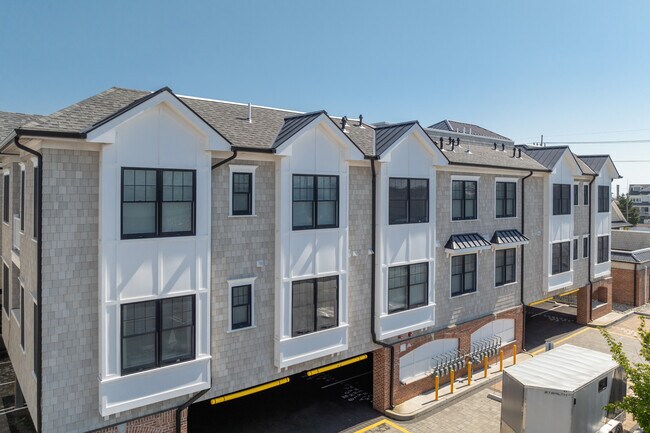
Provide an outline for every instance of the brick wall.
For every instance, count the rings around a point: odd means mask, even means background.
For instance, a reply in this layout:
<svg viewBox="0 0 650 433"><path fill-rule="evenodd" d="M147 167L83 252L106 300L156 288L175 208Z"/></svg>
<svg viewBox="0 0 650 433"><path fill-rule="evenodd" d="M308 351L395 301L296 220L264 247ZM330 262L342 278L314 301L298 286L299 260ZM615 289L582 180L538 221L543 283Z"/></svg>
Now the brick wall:
<svg viewBox="0 0 650 433"><path fill-rule="evenodd" d="M577 314L576 321L580 324L587 324L590 320L589 313L591 309L591 320L595 320L611 312L612 310L612 277L593 282L593 289L590 285L586 285L580 288L577 295ZM590 287L591 289L591 300L606 303L592 309L589 297Z"/></svg>
<svg viewBox="0 0 650 433"><path fill-rule="evenodd" d="M630 265L631 269L623 268L618 268L612 267L612 272L613 302L633 306L639 306L649 301L648 296L649 289L647 290L649 276L648 272L644 266L648 266L649 264L642 264L637 267L637 271L634 270L634 265ZM635 296L635 272L636 274L636 299Z"/></svg>
<svg viewBox="0 0 650 433"><path fill-rule="evenodd" d="M163 412L143 417L121 424L98 430L92 433L176 433L176 410L170 410ZM181 433L187 433L187 408L181 413Z"/></svg>
<svg viewBox="0 0 650 433"><path fill-rule="evenodd" d="M502 349L504 353L504 358L511 356L515 343L521 351L523 334L523 308L520 306L515 308L489 315L473 321L467 322L432 333L424 335L408 340L394 342L393 393L393 403L397 405L424 392L434 389L434 378L429 376L407 384L401 383L399 379L399 363L401 357L429 342L436 340L450 338L458 339L458 349L463 352L470 352L471 338L472 333L492 321L500 319L514 319L515 325L515 341L506 345ZM390 407L390 348L382 348L375 351L373 355L373 405L375 409L383 412ZM440 385L449 382L449 375L440 378ZM498 361L498 355L489 359L490 364ZM456 373L456 377L466 376L466 371ZM400 351L405 344L405 350Z"/></svg>

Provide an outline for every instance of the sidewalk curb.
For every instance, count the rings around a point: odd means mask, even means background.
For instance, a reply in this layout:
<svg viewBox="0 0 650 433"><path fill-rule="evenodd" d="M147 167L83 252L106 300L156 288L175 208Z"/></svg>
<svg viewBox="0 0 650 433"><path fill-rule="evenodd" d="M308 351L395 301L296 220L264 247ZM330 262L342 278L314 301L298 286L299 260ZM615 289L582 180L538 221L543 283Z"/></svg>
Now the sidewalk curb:
<svg viewBox="0 0 650 433"><path fill-rule="evenodd" d="M456 393L452 396L446 396L445 400L440 401L436 404L429 404L423 408L407 414L401 414L389 409L384 412L385 416L394 420L401 421L407 421L416 419L426 414L433 414L445 408L463 398L468 397L498 381L502 379L502 374L499 374L482 381L478 384L474 385L471 389L461 392Z"/></svg>
<svg viewBox="0 0 650 433"><path fill-rule="evenodd" d="M588 324L584 325L595 329L601 328L606 328L613 325L618 323L626 319L630 316L634 314L641 315L645 317L649 317L650 319L650 313L640 312L638 312L633 309L632 309L622 314L622 316L615 320L605 325L595 325L591 323L586 323Z"/></svg>

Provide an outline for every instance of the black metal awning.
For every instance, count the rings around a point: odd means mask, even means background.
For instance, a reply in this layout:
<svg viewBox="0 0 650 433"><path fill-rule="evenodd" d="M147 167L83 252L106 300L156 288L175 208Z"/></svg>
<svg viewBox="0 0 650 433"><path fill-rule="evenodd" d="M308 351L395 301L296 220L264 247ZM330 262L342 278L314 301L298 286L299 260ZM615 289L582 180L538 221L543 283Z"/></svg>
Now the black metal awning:
<svg viewBox="0 0 650 433"><path fill-rule="evenodd" d="M452 235L447 242L444 248L449 251L476 250L486 249L490 247L491 243L487 241L484 237L477 233L470 233L466 234Z"/></svg>
<svg viewBox="0 0 650 433"><path fill-rule="evenodd" d="M513 229L514 230L500 230L495 232L491 240L491 243L498 246L503 245L521 245L526 244L530 241L527 237L517 230Z"/></svg>

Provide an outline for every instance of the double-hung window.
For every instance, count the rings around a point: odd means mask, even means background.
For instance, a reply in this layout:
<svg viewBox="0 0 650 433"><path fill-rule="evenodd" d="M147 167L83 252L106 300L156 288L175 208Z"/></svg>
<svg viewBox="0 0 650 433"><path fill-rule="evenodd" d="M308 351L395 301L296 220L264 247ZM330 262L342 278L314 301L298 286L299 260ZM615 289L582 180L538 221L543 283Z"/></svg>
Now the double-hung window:
<svg viewBox="0 0 650 433"><path fill-rule="evenodd" d="M252 215L253 203L253 173L248 173L232 172L232 215Z"/></svg>
<svg viewBox="0 0 650 433"><path fill-rule="evenodd" d="M598 186L598 212L601 213L610 211L610 186Z"/></svg>
<svg viewBox="0 0 650 433"><path fill-rule="evenodd" d="M428 300L428 263L419 263L409 265L393 267L389 268L388 277L388 314L419 307L427 304Z"/></svg>
<svg viewBox="0 0 650 433"><path fill-rule="evenodd" d="M601 263L608 262L610 259L609 240L609 236L598 236L597 255L597 263Z"/></svg>
<svg viewBox="0 0 650 433"><path fill-rule="evenodd" d="M567 215L571 214L571 185L567 184L553 184L553 215Z"/></svg>
<svg viewBox="0 0 650 433"><path fill-rule="evenodd" d="M570 269L571 254L570 247L570 241L564 242L552 243L552 275L568 272Z"/></svg>
<svg viewBox="0 0 650 433"><path fill-rule="evenodd" d="M323 278L294 281L292 284L292 337L298 336L339 326L338 325L338 276L333 276Z"/></svg>
<svg viewBox="0 0 650 433"><path fill-rule="evenodd" d="M578 238L574 238L573 241L573 261L578 260L579 256L579 245Z"/></svg>
<svg viewBox="0 0 650 433"><path fill-rule="evenodd" d="M507 249L497 250L495 253L495 285L496 287L515 282L516 278L516 248Z"/></svg>
<svg viewBox="0 0 650 433"><path fill-rule="evenodd" d="M574 184L573 189L573 204L574 206L578 206L579 204L579 186L578 184Z"/></svg>
<svg viewBox="0 0 650 433"><path fill-rule="evenodd" d="M475 292L477 287L477 274L476 270L477 260L477 254L469 254L467 255L453 256L451 260L451 295L452 297Z"/></svg>
<svg viewBox="0 0 650 433"><path fill-rule="evenodd" d="M496 218L515 217L516 215L516 182L496 182Z"/></svg>
<svg viewBox="0 0 650 433"><path fill-rule="evenodd" d="M193 235L195 230L195 170L190 170L122 168L122 239L137 238L180 236Z"/></svg>
<svg viewBox="0 0 650 433"><path fill-rule="evenodd" d="M292 224L293 230L309 229L332 228L338 227L339 191L338 176L316 175L293 175L292 194Z"/></svg>
<svg viewBox="0 0 650 433"><path fill-rule="evenodd" d="M240 329L252 326L252 284L247 284L245 285L233 286L231 289L231 330Z"/></svg>
<svg viewBox="0 0 650 433"><path fill-rule="evenodd" d="M10 209L9 211L10 195L10 177L8 172L3 175L3 221L8 224L9 220L9 215Z"/></svg>
<svg viewBox="0 0 650 433"><path fill-rule="evenodd" d="M125 304L121 305L121 329L122 375L189 360L195 358L195 295L188 295L179 297Z"/></svg>
<svg viewBox="0 0 650 433"><path fill-rule="evenodd" d="M429 221L429 183L428 179L403 178L389 178L389 224L420 223L425 223Z"/></svg>
<svg viewBox="0 0 650 433"><path fill-rule="evenodd" d="M583 205L589 205L589 198L590 188L589 184L585 184L584 186L583 184Z"/></svg>
<svg viewBox="0 0 650 433"><path fill-rule="evenodd" d="M477 181L456 180L452 180L452 220L468 220L477 219Z"/></svg>

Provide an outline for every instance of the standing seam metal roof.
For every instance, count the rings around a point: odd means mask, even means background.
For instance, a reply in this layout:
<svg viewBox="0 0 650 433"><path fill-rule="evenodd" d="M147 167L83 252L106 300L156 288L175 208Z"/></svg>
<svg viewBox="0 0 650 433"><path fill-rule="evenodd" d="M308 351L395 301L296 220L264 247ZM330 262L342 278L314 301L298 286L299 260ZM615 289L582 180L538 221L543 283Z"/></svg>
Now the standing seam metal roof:
<svg viewBox="0 0 650 433"><path fill-rule="evenodd" d="M381 155L405 133L414 125L418 123L417 121L410 121L378 127L375 127L375 146L377 155Z"/></svg>
<svg viewBox="0 0 650 433"><path fill-rule="evenodd" d="M478 233L468 233L466 234L451 235L445 246L446 249L457 250L468 249L473 248L488 247L492 244L489 242Z"/></svg>

